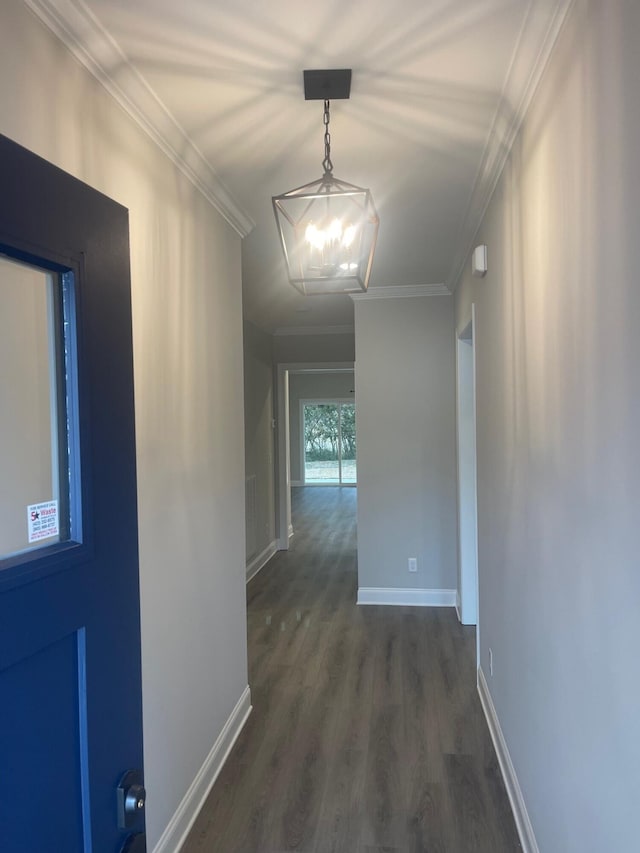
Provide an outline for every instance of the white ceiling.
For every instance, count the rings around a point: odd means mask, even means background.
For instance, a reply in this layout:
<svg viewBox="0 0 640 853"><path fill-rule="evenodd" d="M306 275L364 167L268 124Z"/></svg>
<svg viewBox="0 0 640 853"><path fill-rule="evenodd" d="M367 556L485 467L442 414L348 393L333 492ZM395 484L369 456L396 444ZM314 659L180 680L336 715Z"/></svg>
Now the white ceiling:
<svg viewBox="0 0 640 853"><path fill-rule="evenodd" d="M306 68L353 68L351 100L331 103L332 157L336 176L371 189L381 222L370 288L443 284L452 289L508 149L554 41L570 0L367 0L312 2L308 0L34 0L26 0L159 141L163 144L241 233L250 231L243 244L243 286L246 317L269 331L282 327L350 325L354 311L349 297L301 297L286 283L271 204L271 196L321 176L323 152L322 102L303 100L302 70Z"/></svg>

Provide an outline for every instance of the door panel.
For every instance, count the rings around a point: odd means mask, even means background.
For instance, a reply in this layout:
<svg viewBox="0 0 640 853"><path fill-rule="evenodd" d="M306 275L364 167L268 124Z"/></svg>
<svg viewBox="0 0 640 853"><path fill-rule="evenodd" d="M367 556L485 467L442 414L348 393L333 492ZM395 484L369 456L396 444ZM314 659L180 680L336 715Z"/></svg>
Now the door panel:
<svg viewBox="0 0 640 853"><path fill-rule="evenodd" d="M83 850L83 817L82 740L80 734L80 702L77 634L73 633L0 672L0 694L11 699L3 708L2 725L4 730L11 733L11 750L4 753L3 774L19 783L10 787L0 803L0 825L17 824L21 826L20 842L25 850L42 851L55 850ZM29 781L28 792L24 787L24 779ZM29 683L29 691L24 690L24 683Z"/></svg>
<svg viewBox="0 0 640 853"><path fill-rule="evenodd" d="M57 485L62 542L53 538L0 558L0 768L0 821L3 853L63 851L67 853L117 853L129 834L117 826L116 787L124 771L142 768L142 736L135 454L128 232L128 213L123 207L0 136L0 252L12 263L44 270L57 284L57 326L64 351L53 358L57 375L50 394L49 423L43 412L33 430L11 430L0 417L0 481L9 484L10 462L21 457L26 476L35 427L49 431L49 463L60 477ZM28 507L49 496L31 498L17 486L7 489L20 509L11 522L13 541L24 544ZM20 391L0 385L0 407L5 414ZM132 831L143 832L145 819L139 815Z"/></svg>

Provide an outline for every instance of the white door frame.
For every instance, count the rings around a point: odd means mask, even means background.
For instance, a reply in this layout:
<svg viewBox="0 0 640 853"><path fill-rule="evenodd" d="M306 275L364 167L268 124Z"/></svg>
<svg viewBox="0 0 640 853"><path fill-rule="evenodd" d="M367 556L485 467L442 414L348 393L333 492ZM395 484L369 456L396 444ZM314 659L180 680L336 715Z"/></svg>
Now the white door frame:
<svg viewBox="0 0 640 853"><path fill-rule="evenodd" d="M291 519L290 437L289 432L289 373L305 373L350 372L354 370L354 362L324 362L322 363L277 363L276 389L277 421L276 463L277 469L276 486L277 490L276 501L277 512L276 531L278 550L288 550L290 536L294 534Z"/></svg>
<svg viewBox="0 0 640 853"><path fill-rule="evenodd" d="M477 523L476 438L476 422L475 305L471 305L471 317L466 318L456 331L457 442L458 498L458 589L456 605L460 621L464 624L477 625L477 639L479 634Z"/></svg>

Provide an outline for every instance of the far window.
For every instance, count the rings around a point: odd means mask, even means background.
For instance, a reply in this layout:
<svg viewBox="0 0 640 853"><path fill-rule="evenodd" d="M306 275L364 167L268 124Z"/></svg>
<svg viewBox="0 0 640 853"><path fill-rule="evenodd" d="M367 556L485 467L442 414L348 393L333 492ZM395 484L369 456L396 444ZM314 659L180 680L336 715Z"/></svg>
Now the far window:
<svg viewBox="0 0 640 853"><path fill-rule="evenodd" d="M355 403L351 402L331 401L303 403L304 465L304 483L315 485L353 485L357 482L356 461Z"/></svg>

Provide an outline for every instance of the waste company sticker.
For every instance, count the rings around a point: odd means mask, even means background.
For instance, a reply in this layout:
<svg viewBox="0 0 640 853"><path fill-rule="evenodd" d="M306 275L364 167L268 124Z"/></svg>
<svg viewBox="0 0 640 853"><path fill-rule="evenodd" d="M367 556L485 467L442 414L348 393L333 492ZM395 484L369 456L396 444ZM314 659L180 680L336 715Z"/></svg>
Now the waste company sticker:
<svg viewBox="0 0 640 853"><path fill-rule="evenodd" d="M33 505L27 506L28 528L28 541L31 543L59 535L58 518L58 501L54 500Z"/></svg>

